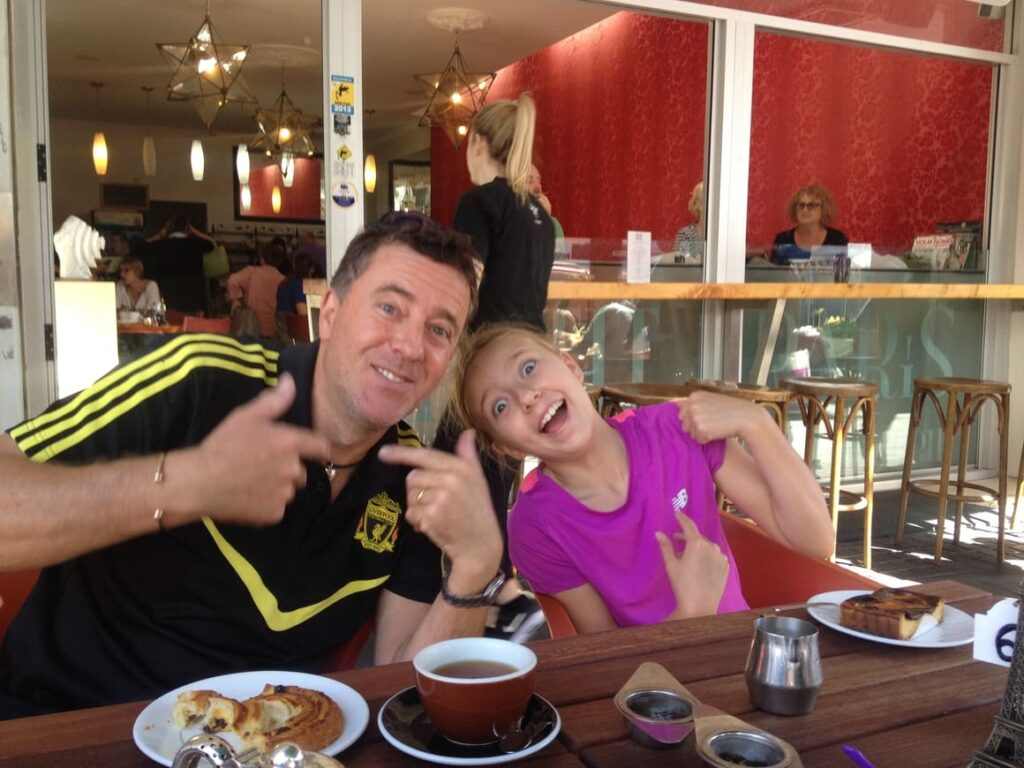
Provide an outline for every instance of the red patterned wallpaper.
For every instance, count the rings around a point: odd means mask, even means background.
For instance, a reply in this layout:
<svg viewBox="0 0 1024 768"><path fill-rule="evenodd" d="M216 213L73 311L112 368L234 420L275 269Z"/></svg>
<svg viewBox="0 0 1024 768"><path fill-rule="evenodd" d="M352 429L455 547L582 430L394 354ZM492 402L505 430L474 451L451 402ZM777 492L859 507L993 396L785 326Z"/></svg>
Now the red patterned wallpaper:
<svg viewBox="0 0 1024 768"><path fill-rule="evenodd" d="M748 243L763 245L788 224L783 207L791 192L804 183L821 182L832 191L840 210L837 225L856 241L871 242L886 250L909 247L914 235L931 232L936 221L979 218L983 215L991 70L984 66L771 34L760 33L756 45L748 225ZM489 98L513 97L524 89L533 92L539 110L535 155L555 211L568 236L620 239L628 229L650 230L655 239L670 240L690 217L685 208L691 188L701 178L703 166L708 26L623 12L501 70ZM442 131L435 129L432 138L432 212L440 220L450 224L458 197L470 187L463 147L455 151Z"/></svg>
<svg viewBox="0 0 1024 768"><path fill-rule="evenodd" d="M837 225L854 241L870 242L886 252L909 248L915 235L933 233L935 222L974 219L983 217L992 72L988 66L764 33L756 38L747 243L754 245L770 244L776 232L790 226L784 210L789 196L804 183L822 183L837 201Z"/></svg>
<svg viewBox="0 0 1024 768"><path fill-rule="evenodd" d="M628 229L651 230L655 238L673 238L678 228L689 221L686 206L692 186L702 178L708 25L621 12L500 71L488 99L513 98L526 89L533 94L539 108L534 154L555 214L569 236L624 238ZM432 214L441 221L450 223L457 199L470 185L462 147L456 152L443 132L435 128L432 139Z"/></svg>

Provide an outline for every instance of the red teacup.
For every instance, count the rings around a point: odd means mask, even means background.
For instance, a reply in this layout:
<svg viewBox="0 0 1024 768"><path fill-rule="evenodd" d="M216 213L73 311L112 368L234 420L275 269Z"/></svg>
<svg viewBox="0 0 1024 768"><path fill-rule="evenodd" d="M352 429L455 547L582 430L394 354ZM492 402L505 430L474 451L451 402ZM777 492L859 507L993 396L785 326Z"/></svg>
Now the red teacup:
<svg viewBox="0 0 1024 768"><path fill-rule="evenodd" d="M534 690L536 657L530 649L522 645L499 639L475 637L441 641L422 649L413 659L417 686L424 709L437 728L450 740L468 744L480 744L494 741L513 727L524 713Z"/></svg>

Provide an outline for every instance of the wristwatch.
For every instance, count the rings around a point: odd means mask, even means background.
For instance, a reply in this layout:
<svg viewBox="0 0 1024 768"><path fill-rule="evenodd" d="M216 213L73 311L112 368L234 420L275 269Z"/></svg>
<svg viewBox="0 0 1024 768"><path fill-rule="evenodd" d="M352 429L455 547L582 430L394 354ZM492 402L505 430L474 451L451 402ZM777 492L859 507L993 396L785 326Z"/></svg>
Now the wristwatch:
<svg viewBox="0 0 1024 768"><path fill-rule="evenodd" d="M453 594L448 590L448 574L446 573L442 582L442 596L445 602L455 607L465 608L478 607L489 605L507 580L504 573L500 568L495 576L479 594L462 596Z"/></svg>

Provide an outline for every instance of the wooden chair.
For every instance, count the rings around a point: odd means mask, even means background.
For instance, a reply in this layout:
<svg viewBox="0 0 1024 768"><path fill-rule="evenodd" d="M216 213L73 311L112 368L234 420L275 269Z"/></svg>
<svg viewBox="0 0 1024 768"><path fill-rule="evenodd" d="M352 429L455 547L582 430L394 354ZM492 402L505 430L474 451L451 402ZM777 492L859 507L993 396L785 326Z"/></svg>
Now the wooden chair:
<svg viewBox="0 0 1024 768"><path fill-rule="evenodd" d="M684 384L692 390L705 390L740 398L762 406L768 411L781 430L785 433L787 422L787 410L792 394L789 390L781 389L775 389L762 385L722 380L698 379L689 379Z"/></svg>
<svg viewBox="0 0 1024 768"><path fill-rule="evenodd" d="M209 318L190 315L186 315L183 320L182 326L185 333L213 333L225 335L230 335L231 325L231 317L225 317Z"/></svg>
<svg viewBox="0 0 1024 768"><path fill-rule="evenodd" d="M606 418L613 416L631 406L641 406L657 404L686 397L692 389L685 385L647 383L643 382L632 382L607 384L603 386L600 392L600 411L602 416Z"/></svg>
<svg viewBox="0 0 1024 768"><path fill-rule="evenodd" d="M793 399L797 402L805 429L805 443L804 458L808 467L813 467L814 451L819 425L824 429L823 437L832 442L829 482L825 488L834 531L838 531L838 517L840 512L859 511L863 513L863 562L865 568L871 568L871 537L873 513L874 462L876 421L876 404L879 388L877 384L860 379L820 377L784 378L779 384L793 393ZM856 428L858 414L861 416L860 426L864 436L864 471L863 493L858 494L843 490L841 480L843 445Z"/></svg>
<svg viewBox="0 0 1024 768"><path fill-rule="evenodd" d="M910 493L917 493L937 498L937 518L934 563L941 563L945 512L948 499L956 502L953 541L959 543L964 502L988 501L992 492L985 486L965 480L971 428L985 402L991 402L996 411L996 425L1000 440L1000 453L998 473L998 534L996 554L997 565L1004 561L1005 517L1007 494L1007 480L1010 384L1004 382L952 377L915 378L901 489L896 534L896 546L902 545L907 506ZM925 400L931 400L943 429L943 455L939 480L911 481L915 436L920 423ZM958 436L960 441L956 481L950 478L954 442ZM946 399L944 408L939 399L944 393ZM1015 508L1013 520L1016 524L1017 513Z"/></svg>
<svg viewBox="0 0 1024 768"><path fill-rule="evenodd" d="M736 562L744 597L751 608L763 608L780 605L805 602L814 595L833 590L874 590L883 585L828 561L811 558L793 551L769 537L755 523L721 512L722 523L730 549ZM537 594L554 639L578 635L567 611L557 599L549 595Z"/></svg>

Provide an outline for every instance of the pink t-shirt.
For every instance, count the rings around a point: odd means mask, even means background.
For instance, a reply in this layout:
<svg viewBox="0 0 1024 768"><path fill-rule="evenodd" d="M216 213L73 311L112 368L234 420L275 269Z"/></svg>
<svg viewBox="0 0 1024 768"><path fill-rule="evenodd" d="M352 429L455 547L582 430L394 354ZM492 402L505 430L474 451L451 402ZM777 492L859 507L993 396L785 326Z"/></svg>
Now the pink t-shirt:
<svg viewBox="0 0 1024 768"><path fill-rule="evenodd" d="M622 627L660 622L675 609L676 603L654 532L659 530L671 535L679 530L673 509L680 509L693 520L703 536L718 545L729 560L730 570L718 612L746 610L736 566L721 525L713 476L724 460L725 441L714 441L701 446L682 430L675 402L626 411L609 421L625 441L630 471L627 500L622 507L611 512L599 512L586 507L545 474L540 466L526 478L508 518L509 550L513 562L535 591L551 594L590 583L602 597L615 621ZM677 553L686 545L676 542Z"/></svg>

